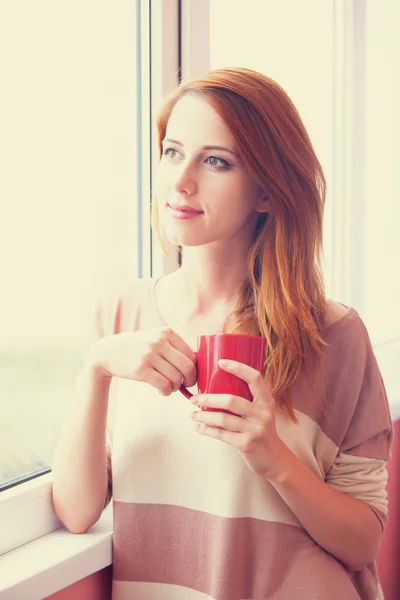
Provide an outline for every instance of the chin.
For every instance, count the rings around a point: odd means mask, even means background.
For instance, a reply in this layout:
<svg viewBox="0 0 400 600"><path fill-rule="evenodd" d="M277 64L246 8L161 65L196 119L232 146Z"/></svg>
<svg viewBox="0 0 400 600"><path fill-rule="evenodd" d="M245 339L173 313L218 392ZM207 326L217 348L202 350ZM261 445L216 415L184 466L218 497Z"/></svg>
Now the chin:
<svg viewBox="0 0 400 600"><path fill-rule="evenodd" d="M215 240L206 238L206 236L199 235L199 233L192 232L188 232L184 233L169 230L169 228L164 228L164 234L168 241L174 245L184 247L192 247L203 246L210 243Z"/></svg>
<svg viewBox="0 0 400 600"><path fill-rule="evenodd" d="M185 236L179 235L181 236L172 236L165 234L169 242L174 245L184 247L196 247L205 245L209 242L198 239L193 239L193 237Z"/></svg>
<svg viewBox="0 0 400 600"><path fill-rule="evenodd" d="M162 229L164 235L169 242L174 245L179 246L195 246L202 245L206 242L201 238L205 237L201 235L200 236L198 230L196 233L195 228L191 228L187 231L183 231L179 226L177 227L170 223L164 221Z"/></svg>

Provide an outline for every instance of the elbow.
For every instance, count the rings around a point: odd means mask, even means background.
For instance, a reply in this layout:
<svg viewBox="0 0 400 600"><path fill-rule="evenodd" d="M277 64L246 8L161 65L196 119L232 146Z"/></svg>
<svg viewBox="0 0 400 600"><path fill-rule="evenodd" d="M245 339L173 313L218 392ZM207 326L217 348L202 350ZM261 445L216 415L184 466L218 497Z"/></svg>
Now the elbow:
<svg viewBox="0 0 400 600"><path fill-rule="evenodd" d="M354 562L346 564L345 565L346 569L350 572L356 572L361 571L366 567L374 561L372 560L366 560L364 561Z"/></svg>
<svg viewBox="0 0 400 600"><path fill-rule="evenodd" d="M61 515L57 515L60 520L69 532L75 534L85 534L97 521L99 517L95 518L88 519L84 519L78 516L78 518L71 516Z"/></svg>
<svg viewBox="0 0 400 600"><path fill-rule="evenodd" d="M375 561L377 557L380 545L380 536L379 539L367 545L361 546L362 550L357 557L352 557L347 560L342 561L347 570L351 572L355 572L360 571Z"/></svg>
<svg viewBox="0 0 400 600"><path fill-rule="evenodd" d="M370 516L372 517L369 523L365 525L359 533L356 540L358 540L354 549L357 548L356 555L349 556L347 561L343 561L347 569L351 572L356 572L362 570L376 560L379 552L382 534L382 526L376 517L376 515L370 511Z"/></svg>
<svg viewBox="0 0 400 600"><path fill-rule="evenodd" d="M90 527L91 526L84 526L83 524L75 523L64 523L65 528L71 533L74 534L78 535L79 534L83 534L87 533L87 532Z"/></svg>
<svg viewBox="0 0 400 600"><path fill-rule="evenodd" d="M93 513L84 515L80 511L72 510L72 511L65 508L58 504L57 500L53 496L53 505L55 513L57 517L68 531L74 534L84 534L97 522L101 514Z"/></svg>
<svg viewBox="0 0 400 600"><path fill-rule="evenodd" d="M369 561L359 561L357 562L351 562L343 563L346 568L349 572L357 572L363 570L369 563Z"/></svg>

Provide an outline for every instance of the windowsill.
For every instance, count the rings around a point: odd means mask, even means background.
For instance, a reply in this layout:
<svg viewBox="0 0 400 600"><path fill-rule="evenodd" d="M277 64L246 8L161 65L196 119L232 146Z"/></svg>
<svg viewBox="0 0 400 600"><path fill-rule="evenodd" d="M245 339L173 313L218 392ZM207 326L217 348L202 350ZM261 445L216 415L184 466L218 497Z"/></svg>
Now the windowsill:
<svg viewBox="0 0 400 600"><path fill-rule="evenodd" d="M33 600L40 600L110 565L112 561L112 503L109 504L99 520L86 534L76 535L63 528L57 530L0 556L0 570L2 574L0 584L0 597L5 597L9 600L19 600L24 597Z"/></svg>

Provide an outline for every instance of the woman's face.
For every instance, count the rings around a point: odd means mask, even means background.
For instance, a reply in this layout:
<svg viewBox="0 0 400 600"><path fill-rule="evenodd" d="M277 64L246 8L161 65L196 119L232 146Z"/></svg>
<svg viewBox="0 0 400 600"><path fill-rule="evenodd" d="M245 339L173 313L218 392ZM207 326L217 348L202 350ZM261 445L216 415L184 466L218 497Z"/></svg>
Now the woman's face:
<svg viewBox="0 0 400 600"><path fill-rule="evenodd" d="M197 246L217 242L242 240L250 244L259 213L268 211L268 202L261 190L250 177L237 153L237 147L230 131L213 108L202 98L188 95L179 100L175 106L169 120L163 145L163 153L157 178L157 195L160 223L168 239L174 244L184 246Z"/></svg>

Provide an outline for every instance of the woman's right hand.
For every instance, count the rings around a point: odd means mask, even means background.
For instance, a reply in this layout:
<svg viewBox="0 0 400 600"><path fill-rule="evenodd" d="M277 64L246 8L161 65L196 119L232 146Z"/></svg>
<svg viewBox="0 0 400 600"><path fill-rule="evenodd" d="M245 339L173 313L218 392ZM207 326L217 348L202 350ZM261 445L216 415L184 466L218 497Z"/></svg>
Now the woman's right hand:
<svg viewBox="0 0 400 600"><path fill-rule="evenodd" d="M186 342L172 329L165 327L160 327L134 332L125 332L104 337L94 343L87 359L92 366L94 365L102 377L110 378L114 376L148 383L157 389L162 395L167 396L179 389L182 383L187 387L193 386L196 382L196 356Z"/></svg>

